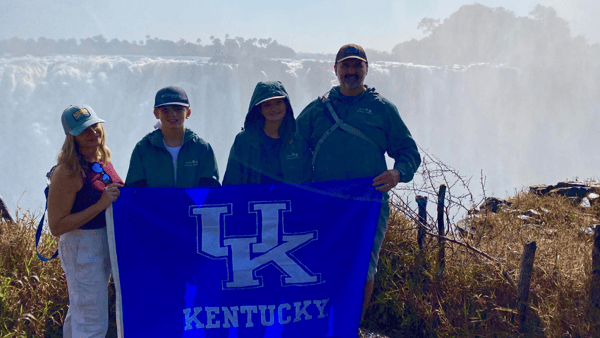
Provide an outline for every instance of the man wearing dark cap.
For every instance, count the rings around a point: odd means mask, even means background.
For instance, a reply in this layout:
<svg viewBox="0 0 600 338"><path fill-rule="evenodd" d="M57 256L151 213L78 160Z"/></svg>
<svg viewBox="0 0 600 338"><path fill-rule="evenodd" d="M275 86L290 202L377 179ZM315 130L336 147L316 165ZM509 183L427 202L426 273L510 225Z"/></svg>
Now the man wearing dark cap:
<svg viewBox="0 0 600 338"><path fill-rule="evenodd" d="M169 86L159 90L155 96L154 115L160 122L160 128L146 135L135 147L132 154L126 180L126 186L151 187L182 187L219 186L219 175L213 150L210 145L189 129L185 128L185 120L189 118L191 114L190 104L187 95L183 89L177 87Z"/></svg>
<svg viewBox="0 0 600 338"><path fill-rule="evenodd" d="M371 256L365 289L365 308L368 303L372 292L381 245L383 241L389 216L388 192L400 182L410 182L420 164L421 160L416 144L398 112L396 106L380 95L374 88L364 85L364 80L368 72L368 63L366 54L363 48L355 44L349 44L341 47L336 56L334 70L339 82L339 86L335 86L322 96L310 103L297 118L298 133L307 140L313 152L313 179L317 181L340 180L364 177L374 177L373 184L384 196ZM386 152L395 162L392 169L388 169L384 156Z"/></svg>

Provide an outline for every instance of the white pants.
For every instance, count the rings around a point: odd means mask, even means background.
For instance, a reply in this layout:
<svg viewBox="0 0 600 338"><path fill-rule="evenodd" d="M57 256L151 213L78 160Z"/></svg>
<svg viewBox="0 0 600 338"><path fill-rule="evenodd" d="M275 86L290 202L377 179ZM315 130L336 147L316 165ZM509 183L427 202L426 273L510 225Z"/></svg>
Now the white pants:
<svg viewBox="0 0 600 338"><path fill-rule="evenodd" d="M108 248L106 228L92 230L85 230L77 229L60 236L59 245L59 253L62 267L65 273L67 281L69 298L69 307L63 327L63 338L105 337L108 329L108 284L111 268Z"/></svg>

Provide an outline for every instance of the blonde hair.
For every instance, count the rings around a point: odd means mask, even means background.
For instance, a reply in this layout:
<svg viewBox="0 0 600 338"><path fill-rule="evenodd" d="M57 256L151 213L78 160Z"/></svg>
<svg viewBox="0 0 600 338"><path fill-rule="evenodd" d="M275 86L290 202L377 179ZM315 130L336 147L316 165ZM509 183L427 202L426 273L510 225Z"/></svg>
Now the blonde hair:
<svg viewBox="0 0 600 338"><path fill-rule="evenodd" d="M80 175L81 177L85 177L85 172L82 168L87 165L87 162L79 152L79 146L75 140L74 136L70 134L67 134L60 152L59 152L57 160L59 165L66 167L71 174ZM99 124L101 131L101 140L96 152L99 158L105 163L111 162L111 153L109 149L105 144L105 132L102 124Z"/></svg>

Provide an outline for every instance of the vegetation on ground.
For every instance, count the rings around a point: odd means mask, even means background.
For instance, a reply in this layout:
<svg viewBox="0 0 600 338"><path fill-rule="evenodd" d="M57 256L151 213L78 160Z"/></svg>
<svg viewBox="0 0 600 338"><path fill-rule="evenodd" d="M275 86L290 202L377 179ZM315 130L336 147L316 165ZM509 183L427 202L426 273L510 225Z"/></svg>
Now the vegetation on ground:
<svg viewBox="0 0 600 338"><path fill-rule="evenodd" d="M361 330L391 337L597 337L597 326L587 312L590 286L592 240L591 227L600 223L600 202L584 209L564 196L542 196L522 191L507 199L513 204L494 212L488 210L467 214L461 235L454 222L446 244L445 267L442 273L438 263L438 238L433 236L435 219L430 218L422 251L417 244L417 218L400 197L394 199L387 235L382 249L372 302L364 317ZM66 281L58 258L44 264L36 257L34 241L37 220L25 212L14 225L0 220L0 337L60 337L68 302ZM519 322L516 287L524 244L534 240L537 244L531 283L526 334L522 333ZM47 258L57 247L56 238L44 233L41 252ZM114 286L110 285L110 322L109 337L115 337ZM448 191L447 208L466 195L456 197ZM424 172L431 178L437 171L425 169L431 164L425 157ZM521 214L531 210L538 212L534 218L524 218Z"/></svg>
<svg viewBox="0 0 600 338"><path fill-rule="evenodd" d="M487 210L469 215L464 223L469 231L463 232L454 231L447 236L457 242L446 242L445 270L441 274L438 262L438 238L427 235L423 250L419 250L417 242L417 219L409 212L396 209L392 213L381 255L372 303L363 321L363 329L394 337L598 337L594 321L588 314L593 238L593 225L600 224L600 202L584 209L564 196L544 196L522 191L507 200L513 204L495 213ZM521 330L517 308L517 284L524 245L529 241L535 241L537 245L532 275L525 333ZM531 210L538 211L535 218L522 217L523 213ZM437 233L431 220L427 232Z"/></svg>
<svg viewBox="0 0 600 338"><path fill-rule="evenodd" d="M66 279L58 258L45 263L38 259L35 248L35 233L38 220L28 212L21 214L13 225L0 218L0 337L62 337L62 325L68 309L68 297ZM45 257L50 257L57 248L57 238L45 232L40 242L40 253ZM115 296L114 286L112 282L109 288L110 304L110 324L108 337L116 337L115 306L114 300Z"/></svg>

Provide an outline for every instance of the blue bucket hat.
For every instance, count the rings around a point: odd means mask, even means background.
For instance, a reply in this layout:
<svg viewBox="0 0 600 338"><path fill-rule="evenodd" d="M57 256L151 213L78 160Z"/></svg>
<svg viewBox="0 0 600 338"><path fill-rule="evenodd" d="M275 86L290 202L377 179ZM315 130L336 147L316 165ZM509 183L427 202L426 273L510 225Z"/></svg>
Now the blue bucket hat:
<svg viewBox="0 0 600 338"><path fill-rule="evenodd" d="M70 134L74 136L77 136L89 127L97 123L104 123L105 121L99 118L90 106L86 105L71 105L63 111L61 119L62 125L66 134Z"/></svg>

